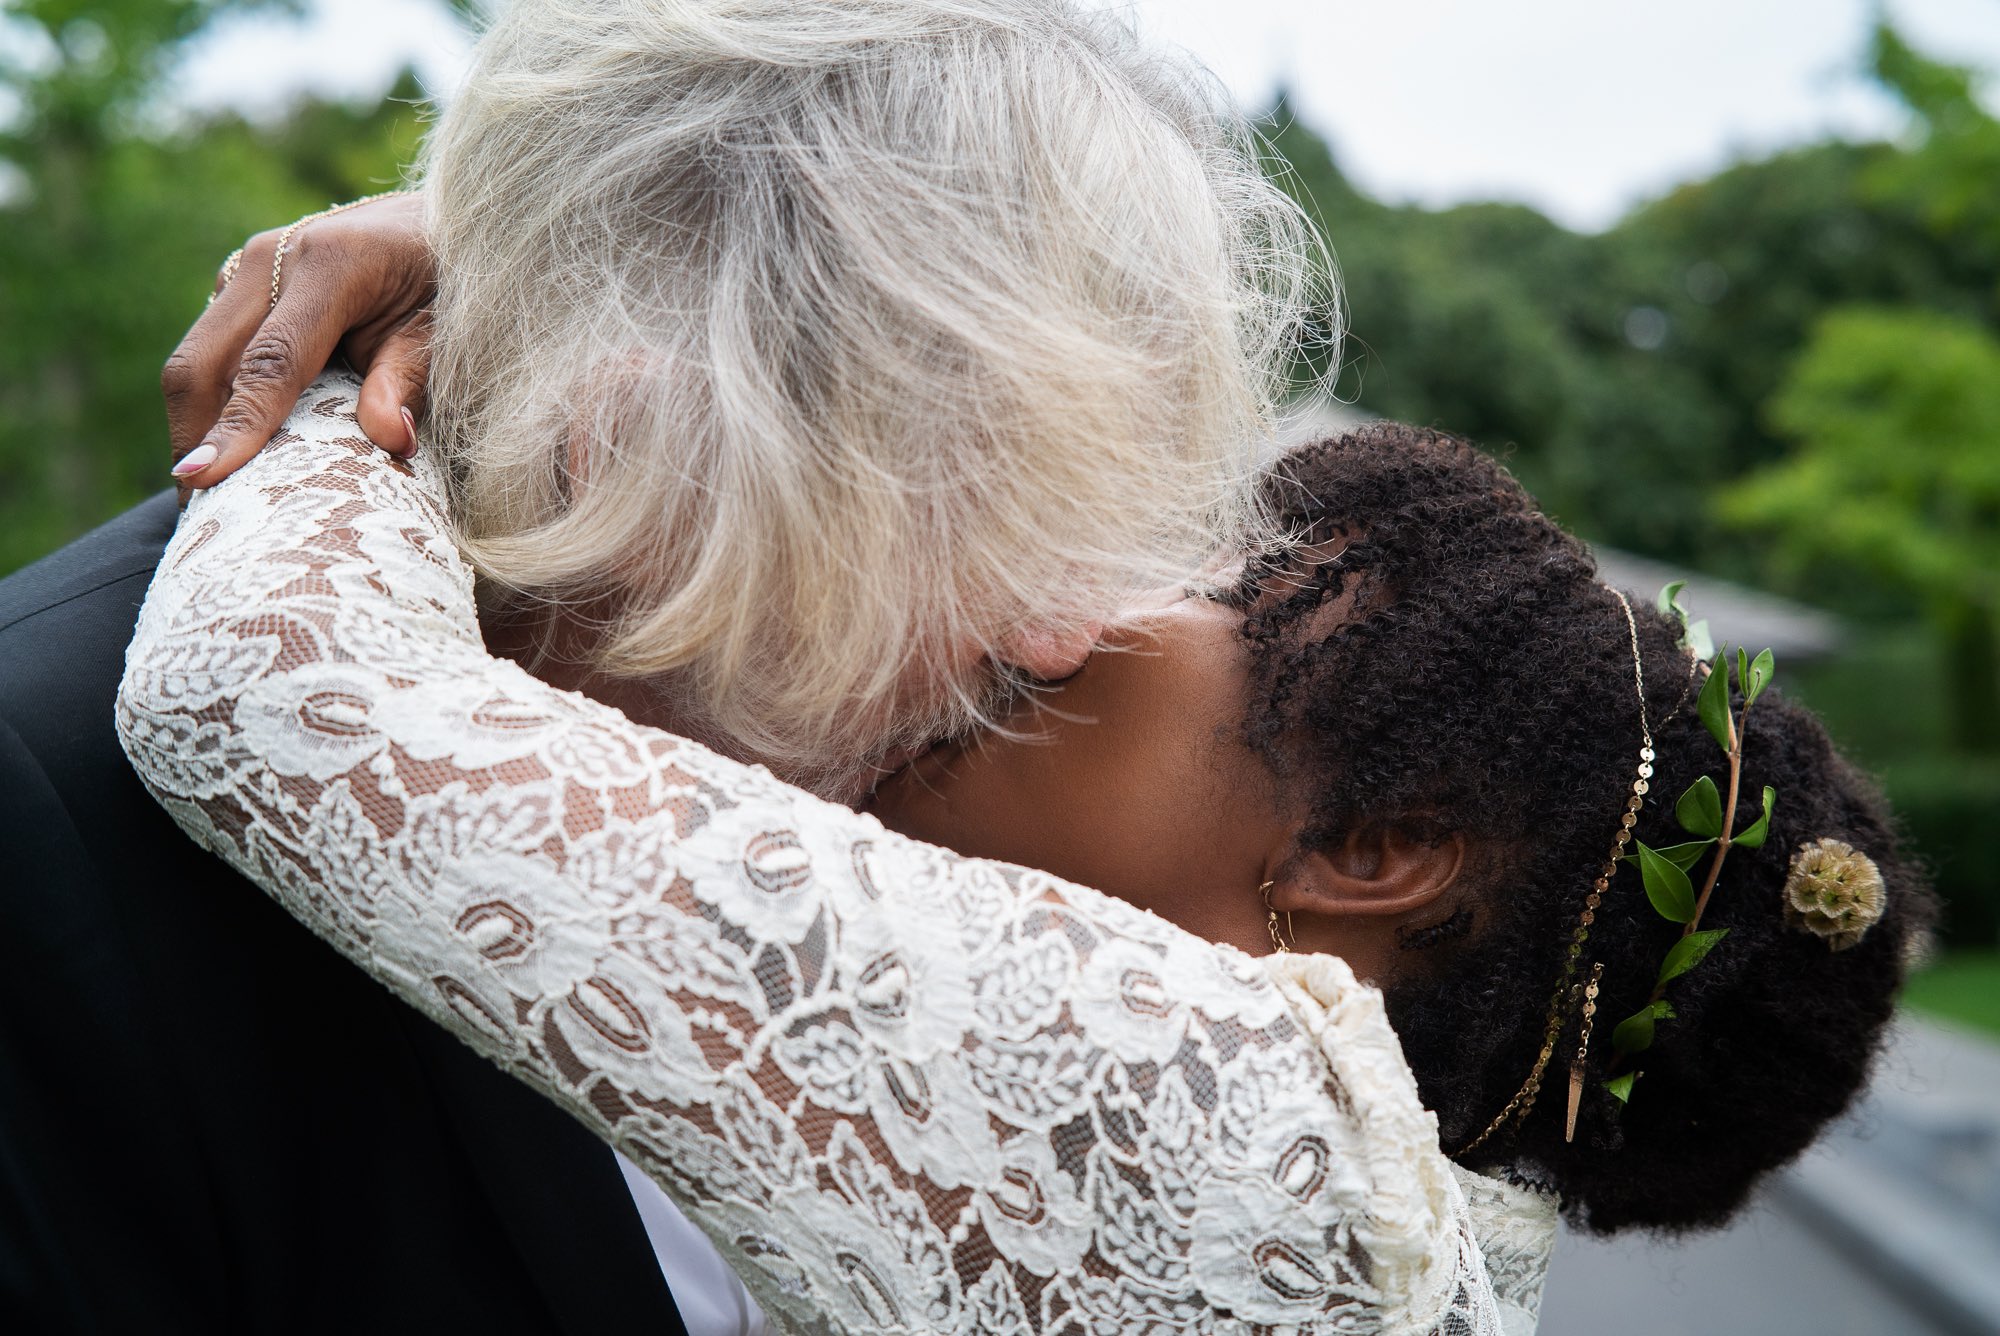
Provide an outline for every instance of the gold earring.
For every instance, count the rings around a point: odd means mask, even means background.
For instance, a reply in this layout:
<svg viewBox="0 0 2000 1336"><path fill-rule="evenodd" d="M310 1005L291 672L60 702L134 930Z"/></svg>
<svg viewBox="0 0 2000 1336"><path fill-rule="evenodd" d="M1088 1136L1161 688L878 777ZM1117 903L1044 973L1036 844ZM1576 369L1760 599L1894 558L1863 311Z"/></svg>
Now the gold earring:
<svg viewBox="0 0 2000 1336"><path fill-rule="evenodd" d="M1270 904L1270 892L1275 883L1271 881L1266 881L1260 885L1260 895L1267 911L1267 927L1275 953L1289 953L1290 948L1280 933L1277 913ZM1291 912L1287 911L1285 915L1285 934L1290 936L1295 943L1296 939Z"/></svg>

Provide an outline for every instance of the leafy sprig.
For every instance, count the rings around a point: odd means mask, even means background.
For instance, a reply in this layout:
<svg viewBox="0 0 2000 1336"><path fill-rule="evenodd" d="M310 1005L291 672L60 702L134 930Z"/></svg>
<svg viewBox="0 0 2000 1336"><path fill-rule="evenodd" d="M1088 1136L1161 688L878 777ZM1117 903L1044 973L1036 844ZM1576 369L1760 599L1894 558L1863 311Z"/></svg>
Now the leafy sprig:
<svg viewBox="0 0 2000 1336"><path fill-rule="evenodd" d="M1657 849L1635 840L1634 851L1623 860L1638 867L1649 903L1664 919L1682 926L1682 933L1663 958L1647 1002L1613 1028L1612 1042L1616 1055L1604 1087L1622 1103L1629 1101L1640 1071L1620 1069L1653 1045L1658 1025L1678 1018L1666 994L1669 984L1696 969L1729 931L1700 927L1731 848L1759 848L1766 840L1777 794L1770 786L1763 789L1761 816L1741 831L1733 829L1740 792L1743 742L1749 710L1773 679L1775 659L1768 648L1752 657L1744 649L1714 648L1705 620L1691 623L1678 598L1685 582L1673 582L1661 592L1658 607L1681 624L1682 642L1710 667L1696 698L1697 715L1727 757L1726 794L1704 773L1679 796L1674 808L1677 824L1694 839ZM1690 872L1711 849L1712 855L1697 891ZM1732 710L1730 685L1732 668L1743 705Z"/></svg>

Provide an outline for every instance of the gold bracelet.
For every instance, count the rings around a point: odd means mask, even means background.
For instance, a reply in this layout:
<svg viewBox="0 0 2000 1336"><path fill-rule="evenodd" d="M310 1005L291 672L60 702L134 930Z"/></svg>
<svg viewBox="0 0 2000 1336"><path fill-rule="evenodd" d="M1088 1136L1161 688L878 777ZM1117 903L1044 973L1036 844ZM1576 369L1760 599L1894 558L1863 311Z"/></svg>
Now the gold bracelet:
<svg viewBox="0 0 2000 1336"><path fill-rule="evenodd" d="M208 299L208 304L212 304L233 279L238 271L245 250L239 247L227 257L221 271L219 280Z"/></svg>
<svg viewBox="0 0 2000 1336"><path fill-rule="evenodd" d="M280 235L274 258L271 283L270 304L274 310L279 298L283 264L291 240L295 233L308 224L354 208L384 199L410 193L403 190L393 190L372 195L332 206L294 221Z"/></svg>

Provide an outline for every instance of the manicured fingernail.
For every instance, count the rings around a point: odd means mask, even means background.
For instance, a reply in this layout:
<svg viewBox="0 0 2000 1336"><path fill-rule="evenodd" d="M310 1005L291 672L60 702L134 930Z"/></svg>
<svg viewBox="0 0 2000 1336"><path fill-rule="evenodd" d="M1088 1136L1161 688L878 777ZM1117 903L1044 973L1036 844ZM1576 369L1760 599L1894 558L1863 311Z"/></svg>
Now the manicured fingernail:
<svg viewBox="0 0 2000 1336"><path fill-rule="evenodd" d="M418 447L418 440L416 423L412 413L406 405L399 409L401 418L406 429L406 437L407 443L404 453L406 457L414 454Z"/></svg>
<svg viewBox="0 0 2000 1336"><path fill-rule="evenodd" d="M185 477L203 470L214 462L219 454L213 445L203 444L188 452L172 467L171 474L176 477Z"/></svg>

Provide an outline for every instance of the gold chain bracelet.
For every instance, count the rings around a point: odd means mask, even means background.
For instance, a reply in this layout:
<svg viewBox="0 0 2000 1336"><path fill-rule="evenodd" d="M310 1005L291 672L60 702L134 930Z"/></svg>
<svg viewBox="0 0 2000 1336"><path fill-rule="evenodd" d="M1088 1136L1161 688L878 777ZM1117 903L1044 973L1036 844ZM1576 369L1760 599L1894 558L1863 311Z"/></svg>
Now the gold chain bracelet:
<svg viewBox="0 0 2000 1336"><path fill-rule="evenodd" d="M269 304L274 309L279 299L284 260L293 237L300 229L313 222L377 201L410 193L403 190L393 190L372 195L332 206L294 221L281 232L274 256ZM227 274L234 275L231 268Z"/></svg>

